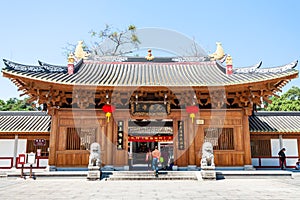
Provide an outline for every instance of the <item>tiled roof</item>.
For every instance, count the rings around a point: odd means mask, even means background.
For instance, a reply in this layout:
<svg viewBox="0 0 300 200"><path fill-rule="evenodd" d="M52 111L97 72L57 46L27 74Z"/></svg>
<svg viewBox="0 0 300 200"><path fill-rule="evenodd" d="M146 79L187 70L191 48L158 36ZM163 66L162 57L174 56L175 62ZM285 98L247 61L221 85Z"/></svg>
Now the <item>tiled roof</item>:
<svg viewBox="0 0 300 200"><path fill-rule="evenodd" d="M182 62L182 60L177 61L165 59L159 59L155 62L140 62L141 58L137 59L128 59L125 61L109 61L86 60L76 65L76 69L74 74L70 75L66 74L66 69L61 66L56 66L39 62L40 66L24 65L5 60L4 61L6 68L2 69L3 73L9 74L30 79L69 85L82 85L105 86L132 87L174 86L180 87L189 86L228 86L241 84L258 82L280 78L292 75L297 75L298 71L294 69L298 62L296 61L289 64L273 68L260 69L261 63L247 68L235 68L232 75L226 75L226 69L219 61L214 61ZM138 62L133 62L135 60Z"/></svg>
<svg viewBox="0 0 300 200"><path fill-rule="evenodd" d="M0 111L0 133L3 132L7 133L8 132L50 132L51 116L47 115L47 113L39 111Z"/></svg>
<svg viewBox="0 0 300 200"><path fill-rule="evenodd" d="M300 112L288 112L280 111L282 112L268 111L270 112L264 111L261 111L257 112L253 115L249 117L249 122L250 132L274 132L291 133L300 132Z"/></svg>

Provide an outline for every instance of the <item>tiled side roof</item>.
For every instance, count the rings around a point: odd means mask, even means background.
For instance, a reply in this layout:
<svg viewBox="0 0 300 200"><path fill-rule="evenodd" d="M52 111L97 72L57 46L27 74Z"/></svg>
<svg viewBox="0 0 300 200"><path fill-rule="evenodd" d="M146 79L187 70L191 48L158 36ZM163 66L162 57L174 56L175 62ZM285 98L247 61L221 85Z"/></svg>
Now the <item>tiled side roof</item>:
<svg viewBox="0 0 300 200"><path fill-rule="evenodd" d="M1 111L0 114L0 133L3 132L50 132L51 118L51 116L48 116L45 112L37 111L38 112L32 111Z"/></svg>
<svg viewBox="0 0 300 200"><path fill-rule="evenodd" d="M272 112L260 111L249 117L249 124L250 132L276 132L289 133L300 132L300 112Z"/></svg>
<svg viewBox="0 0 300 200"><path fill-rule="evenodd" d="M260 64L241 70L236 69L232 75L226 75L226 68L217 61L189 62L112 62L88 60L84 61L81 65L77 65L78 71L71 75L60 72L49 72L49 64L42 64L36 68L33 66L27 66L4 60L6 68L2 69L3 73L14 75L35 80L71 85L84 85L103 86L132 87L143 86L147 87L160 86L173 86L177 87L192 86L227 86L265 81L299 74L295 68L297 61L293 62L289 64L273 68L260 69ZM47 70L44 69L47 65Z"/></svg>

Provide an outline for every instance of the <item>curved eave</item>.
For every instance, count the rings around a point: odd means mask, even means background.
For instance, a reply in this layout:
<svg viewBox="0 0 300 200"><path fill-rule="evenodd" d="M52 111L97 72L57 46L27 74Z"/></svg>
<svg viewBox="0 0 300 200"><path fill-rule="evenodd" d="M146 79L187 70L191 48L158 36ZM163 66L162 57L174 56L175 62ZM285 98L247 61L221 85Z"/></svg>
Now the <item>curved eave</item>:
<svg viewBox="0 0 300 200"><path fill-rule="evenodd" d="M263 83L270 82L278 82L284 80L286 80L277 88L280 88L284 86L284 85L288 83L288 81L298 77L298 72L295 72L288 75L284 75L277 77L273 77L269 79L263 79L259 81L253 82L255 81L250 81L243 83L239 82L235 82L225 85L201 85L195 86L197 85L184 86L176 85L172 86L158 85L138 85L140 86L134 85L131 86L127 85L124 86L120 85L101 85L79 84L73 84L61 82L50 81L42 79L37 78L33 78L26 76L8 72L2 71L3 72L3 76L12 79L21 79L23 83L24 82L32 82L32 80L40 81L41 85L47 85L51 84L54 87L60 87L62 84L66 90L67 89L71 90L75 87L81 88L85 88L89 90L93 90L98 89L98 90L105 89L116 89L116 87L120 90L128 90L137 88L144 89L142 88L148 89L152 88L157 90L166 88L167 86L168 88L172 87L183 90L192 88L197 89L207 89L208 86L210 89L215 88L225 88L231 91L235 90L242 87L248 87L250 84L252 87L259 86Z"/></svg>
<svg viewBox="0 0 300 200"><path fill-rule="evenodd" d="M115 87L121 88L134 87L143 87L147 88L154 87L169 87L184 88L191 87L195 88L208 87L229 87L236 86L238 87L250 84L259 84L263 82L284 80L288 81L294 78L298 77L298 71L293 68L297 65L297 61L286 65L261 71L257 71L257 73L240 74L240 73L229 75L224 74L224 68L216 62L199 63L197 64L193 63L157 64L133 63L99 63L87 62L78 73L71 75L59 73L26 72L22 71L17 71L10 69L2 69L4 76L9 78L34 80L48 84L69 86L88 87L114 88Z"/></svg>
<svg viewBox="0 0 300 200"><path fill-rule="evenodd" d="M261 67L262 63L262 61L260 61L260 62L254 65L247 67L237 68L233 69L233 72L236 73L246 73L253 72L257 69Z"/></svg>

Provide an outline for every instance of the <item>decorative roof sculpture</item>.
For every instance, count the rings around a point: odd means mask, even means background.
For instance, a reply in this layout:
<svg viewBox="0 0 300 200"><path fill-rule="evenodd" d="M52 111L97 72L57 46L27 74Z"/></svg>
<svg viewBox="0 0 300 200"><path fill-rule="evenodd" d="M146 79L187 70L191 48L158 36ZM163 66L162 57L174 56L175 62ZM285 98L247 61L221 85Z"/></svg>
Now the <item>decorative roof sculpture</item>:
<svg viewBox="0 0 300 200"><path fill-rule="evenodd" d="M78 43L75 49L75 53L74 54L75 56L78 60L83 59L87 59L89 57L89 53L85 51L84 52L83 45L83 41L78 41Z"/></svg>
<svg viewBox="0 0 300 200"><path fill-rule="evenodd" d="M209 55L210 59L213 60L222 60L220 59L224 58L225 55L221 42L216 42L217 47L216 51L212 54Z"/></svg>

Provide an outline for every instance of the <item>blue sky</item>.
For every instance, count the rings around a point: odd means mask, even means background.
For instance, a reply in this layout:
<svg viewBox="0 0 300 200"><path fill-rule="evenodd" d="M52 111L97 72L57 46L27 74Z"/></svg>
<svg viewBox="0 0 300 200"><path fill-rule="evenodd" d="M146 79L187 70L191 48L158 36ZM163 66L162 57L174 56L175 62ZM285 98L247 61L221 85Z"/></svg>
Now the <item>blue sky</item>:
<svg viewBox="0 0 300 200"><path fill-rule="evenodd" d="M78 40L91 41L89 30L102 30L106 23L122 30L129 24L133 24L140 28L156 27L176 31L189 37L194 38L199 45L208 52L214 52L217 40L222 42L224 50L232 56L234 67L243 67L252 65L262 61L262 67L273 67L289 63L295 60L299 60L300 50L300 24L299 19L300 1L259 0L239 1L235 0L193 1L188 0L182 1L170 1L152 0L148 1L134 0L89 0L83 1L75 0L69 1L55 0L49 1L31 0L23 1L11 0L9 1L1 1L0 5L0 56L1 60L0 67L5 67L1 59L6 59L25 64L37 64L38 60L54 64L63 65L67 63L63 48L69 43L76 44ZM0 76L0 99L6 100L11 97L18 97L17 87L6 78ZM295 85L300 87L300 79L298 78L284 87L284 91Z"/></svg>

